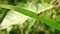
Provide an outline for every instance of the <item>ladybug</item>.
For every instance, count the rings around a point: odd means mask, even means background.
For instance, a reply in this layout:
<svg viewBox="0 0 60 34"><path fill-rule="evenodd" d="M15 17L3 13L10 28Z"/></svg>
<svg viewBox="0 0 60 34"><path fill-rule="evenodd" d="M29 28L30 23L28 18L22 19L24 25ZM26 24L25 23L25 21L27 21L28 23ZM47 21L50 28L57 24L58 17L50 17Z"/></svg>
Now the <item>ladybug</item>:
<svg viewBox="0 0 60 34"><path fill-rule="evenodd" d="M40 16L40 13L36 13L37 16Z"/></svg>

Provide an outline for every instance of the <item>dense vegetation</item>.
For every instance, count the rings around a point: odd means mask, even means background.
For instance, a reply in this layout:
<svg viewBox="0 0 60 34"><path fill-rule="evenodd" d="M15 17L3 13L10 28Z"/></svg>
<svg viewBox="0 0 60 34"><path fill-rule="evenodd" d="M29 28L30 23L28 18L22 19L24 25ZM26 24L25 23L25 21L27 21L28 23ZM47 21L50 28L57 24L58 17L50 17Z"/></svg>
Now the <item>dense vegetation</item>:
<svg viewBox="0 0 60 34"><path fill-rule="evenodd" d="M60 34L60 0L0 0L0 34Z"/></svg>

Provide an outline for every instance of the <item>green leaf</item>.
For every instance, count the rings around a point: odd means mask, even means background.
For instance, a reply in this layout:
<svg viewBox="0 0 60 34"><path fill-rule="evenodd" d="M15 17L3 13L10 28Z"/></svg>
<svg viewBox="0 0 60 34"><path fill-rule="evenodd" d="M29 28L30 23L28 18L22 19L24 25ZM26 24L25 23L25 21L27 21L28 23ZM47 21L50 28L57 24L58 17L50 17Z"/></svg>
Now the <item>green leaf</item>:
<svg viewBox="0 0 60 34"><path fill-rule="evenodd" d="M1 28L0 29L4 29L9 27L10 26L15 25L13 24L18 24L19 25L24 23L29 17L20 13L16 11L10 10L7 14L5 18L4 19L1 24Z"/></svg>
<svg viewBox="0 0 60 34"><path fill-rule="evenodd" d="M34 2L29 2L31 3L21 3L18 5L17 6L28 10L32 10L31 11L36 13L36 9L38 13L43 12L52 8L53 8L53 5L47 3L43 4Z"/></svg>
<svg viewBox="0 0 60 34"><path fill-rule="evenodd" d="M27 16L34 18L43 22L49 26L55 29L60 30L60 26L57 24L56 23L56 22L49 18L42 16L44 15L36 16L36 13L34 13L31 11L18 7L10 5L4 5L0 4L0 7L9 9L14 10Z"/></svg>

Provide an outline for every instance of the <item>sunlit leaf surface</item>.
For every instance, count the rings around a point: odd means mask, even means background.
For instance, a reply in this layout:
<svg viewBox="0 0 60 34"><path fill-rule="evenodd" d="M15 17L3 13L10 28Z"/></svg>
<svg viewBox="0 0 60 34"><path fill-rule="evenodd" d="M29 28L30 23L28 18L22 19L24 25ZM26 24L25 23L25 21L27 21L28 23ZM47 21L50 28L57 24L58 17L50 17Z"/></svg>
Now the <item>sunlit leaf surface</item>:
<svg viewBox="0 0 60 34"><path fill-rule="evenodd" d="M29 17L22 14L12 10L10 11L9 12L4 19L0 27L2 27L0 29L4 29L8 27L9 26L16 24L21 24L25 22Z"/></svg>

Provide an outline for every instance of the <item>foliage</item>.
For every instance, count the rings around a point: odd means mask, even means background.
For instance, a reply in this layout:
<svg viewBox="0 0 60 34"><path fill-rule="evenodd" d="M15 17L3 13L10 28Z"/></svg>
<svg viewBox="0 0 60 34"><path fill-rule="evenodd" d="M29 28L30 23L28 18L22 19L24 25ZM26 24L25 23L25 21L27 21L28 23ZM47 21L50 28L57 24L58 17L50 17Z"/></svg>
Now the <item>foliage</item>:
<svg viewBox="0 0 60 34"><path fill-rule="evenodd" d="M60 0L51 0L53 1L49 0L48 1L46 0L47 1L43 0L0 0L1 4L0 2L0 9L1 7L0 12L0 17L1 15L0 20L1 25L0 26L0 31L1 29L0 33L5 34L3 33L9 34L20 34L18 33L23 34L60 34L59 31L60 33L60 22L59 24L60 20ZM3 3L2 4L2 2L3 2ZM11 28L10 29L10 27L11 27ZM13 29L14 29L14 30L13 31ZM11 33L11 32L12 32L13 33Z"/></svg>

